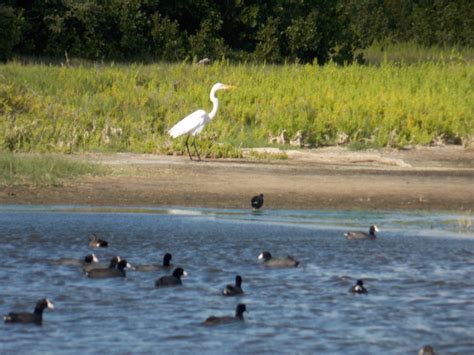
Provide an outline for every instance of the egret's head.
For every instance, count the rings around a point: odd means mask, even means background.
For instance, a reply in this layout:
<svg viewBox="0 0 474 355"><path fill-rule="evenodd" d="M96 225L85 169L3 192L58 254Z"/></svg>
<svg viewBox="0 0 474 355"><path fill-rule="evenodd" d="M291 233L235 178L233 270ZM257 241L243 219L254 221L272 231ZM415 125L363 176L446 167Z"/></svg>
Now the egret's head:
<svg viewBox="0 0 474 355"><path fill-rule="evenodd" d="M218 83L214 84L211 90L211 91L224 90L230 90L236 88L235 86L223 84L221 83Z"/></svg>

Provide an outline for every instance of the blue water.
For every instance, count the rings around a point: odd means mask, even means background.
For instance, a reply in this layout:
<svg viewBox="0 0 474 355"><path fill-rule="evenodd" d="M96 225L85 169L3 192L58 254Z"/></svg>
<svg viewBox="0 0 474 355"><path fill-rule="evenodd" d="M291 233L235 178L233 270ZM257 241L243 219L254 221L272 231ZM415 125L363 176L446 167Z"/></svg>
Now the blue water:
<svg viewBox="0 0 474 355"><path fill-rule="evenodd" d="M402 354L415 353L422 345L430 344L441 354L474 353L474 233L462 228L462 221L473 217L460 214L381 212L264 211L256 213L240 210L124 208L91 208L76 206L31 207L1 206L0 211L0 312L32 310L37 300L46 297L53 301L56 309L44 311L43 326L0 324L0 353L157 353L165 351L175 353L205 352L260 353L287 353ZM53 264L61 257L81 258L92 251L106 264L112 255L120 255L132 264L160 263L165 252L172 252L174 265L182 266L189 274L181 287L156 289L153 282L167 271L147 272L128 271L126 279L89 280L78 267ZM287 269L269 269L260 264L256 257L266 249L276 256L292 255L301 262L300 267ZM245 322L211 327L201 324L209 315L233 315L236 303L246 303L248 312ZM375 241L347 241L342 234L348 230L367 230L371 224L377 224L381 231ZM224 286L233 282L236 274L242 275L245 294L237 298L226 298L220 294ZM110 248L90 250L87 237L92 232L109 241ZM348 291L358 278L364 279L369 295L355 295Z"/></svg>

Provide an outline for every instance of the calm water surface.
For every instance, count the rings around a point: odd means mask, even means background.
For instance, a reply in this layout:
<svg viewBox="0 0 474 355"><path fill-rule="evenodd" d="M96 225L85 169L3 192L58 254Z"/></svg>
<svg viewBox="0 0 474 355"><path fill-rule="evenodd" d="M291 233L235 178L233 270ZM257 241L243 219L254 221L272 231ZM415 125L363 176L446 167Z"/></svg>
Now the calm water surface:
<svg viewBox="0 0 474 355"><path fill-rule="evenodd" d="M470 217L452 214L382 212L263 211L256 213L241 210L114 208L90 208L78 206L31 207L3 206L0 210L0 312L25 310L32 311L37 299L47 297L55 303L55 309L44 313L44 326L0 324L0 353L156 353L165 351L175 353L205 352L262 353L353 353L414 354L423 344L431 344L441 354L474 354L474 234L460 229L459 221ZM87 236L92 232L109 241L110 247L94 251L101 261L107 262L114 255L120 255L133 264L160 263L165 252L173 253L173 264L183 266L189 274L181 288L156 289L153 282L167 271L147 272L128 271L126 279L90 280L76 267L53 264L61 257L81 258L90 252ZM271 251L274 256L292 255L301 261L300 267L288 269L267 269L256 258L262 250ZM245 322L211 327L201 325L209 315L232 315L238 302L246 304L249 312ZM374 222L381 230L376 241L347 241L342 234L349 229L365 230ZM220 294L225 284L232 283L236 274L242 275L245 296L227 299ZM358 278L364 279L369 295L353 295L347 291Z"/></svg>

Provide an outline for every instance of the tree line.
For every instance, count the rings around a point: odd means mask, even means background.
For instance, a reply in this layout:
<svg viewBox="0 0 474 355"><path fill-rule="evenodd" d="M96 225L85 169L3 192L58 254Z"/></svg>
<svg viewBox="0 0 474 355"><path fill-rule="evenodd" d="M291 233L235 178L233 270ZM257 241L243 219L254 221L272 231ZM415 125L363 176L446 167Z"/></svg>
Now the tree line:
<svg viewBox="0 0 474 355"><path fill-rule="evenodd" d="M205 57L247 61L278 63L287 62L348 63L362 59L360 51L375 42L389 43L410 41L425 46L474 46L474 6L472 0L239 0L106 0L99 1L83 0L2 0L0 6L0 60L5 61L16 55L63 58L66 52L69 56L93 60L138 61L180 61Z"/></svg>

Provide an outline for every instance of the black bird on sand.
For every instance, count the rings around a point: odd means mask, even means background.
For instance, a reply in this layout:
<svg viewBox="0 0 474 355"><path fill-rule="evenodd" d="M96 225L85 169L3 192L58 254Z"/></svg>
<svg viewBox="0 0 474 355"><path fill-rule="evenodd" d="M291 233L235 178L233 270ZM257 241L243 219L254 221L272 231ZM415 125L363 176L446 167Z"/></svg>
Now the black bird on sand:
<svg viewBox="0 0 474 355"><path fill-rule="evenodd" d="M255 210L259 209L263 206L264 202L264 195L262 194L258 195L257 195L253 197L252 197L251 201L251 205L254 211Z"/></svg>

